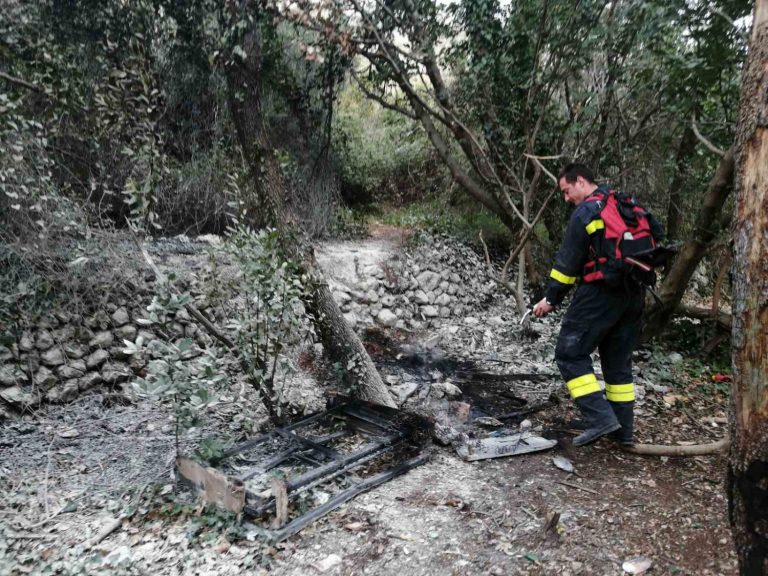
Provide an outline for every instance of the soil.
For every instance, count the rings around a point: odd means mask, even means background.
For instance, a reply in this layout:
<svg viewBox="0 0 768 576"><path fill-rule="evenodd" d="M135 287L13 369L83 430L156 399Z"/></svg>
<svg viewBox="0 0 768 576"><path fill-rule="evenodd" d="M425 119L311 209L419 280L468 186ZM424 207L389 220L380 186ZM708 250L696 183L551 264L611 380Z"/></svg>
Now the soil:
<svg viewBox="0 0 768 576"><path fill-rule="evenodd" d="M355 499L281 544L270 546L260 539L258 527L201 507L190 494L177 491L170 471L177 441L168 407L109 394L93 395L64 406L49 406L0 427L0 575L32 573L229 574L425 574L623 574L622 562L641 555L653 561L652 574L734 575L738 573L727 517L724 455L677 458L642 457L625 453L607 439L583 448L574 448L562 424L574 414L551 365L552 340L557 332L557 316L538 324L537 340L523 340L513 322L488 334L494 318L508 313L508 303L500 301L496 307L477 314L482 329L461 329L454 340L443 339L443 355L460 357L469 337L483 342L482 353L513 359L476 369L504 373L539 372L551 376L521 385L514 402L483 405L484 413L520 408L519 395L531 405L555 397L552 406L526 416L536 432L560 442L551 451L465 463L451 447L432 446L431 461ZM710 442L723 434L724 397L705 393L700 381L681 381L672 400L648 389L639 406L637 437L644 442L673 443ZM321 250L323 266L352 261L348 247L367 265L380 262L400 246L402 234L380 228L372 239L328 245ZM242 401L224 401L204 429L194 429L179 439L182 450L189 451L210 433L244 428ZM406 335L413 343L432 337L431 333L400 335L374 343L383 356ZM91 549L86 544L123 514L127 519ZM655 367L640 361L638 381L651 382ZM570 474L553 465L553 456L567 457L576 469ZM306 377L296 397L319 396ZM420 400L414 395L405 406L412 409ZM382 372L393 371L392 364L382 363ZM446 319L446 325L461 324L461 319Z"/></svg>

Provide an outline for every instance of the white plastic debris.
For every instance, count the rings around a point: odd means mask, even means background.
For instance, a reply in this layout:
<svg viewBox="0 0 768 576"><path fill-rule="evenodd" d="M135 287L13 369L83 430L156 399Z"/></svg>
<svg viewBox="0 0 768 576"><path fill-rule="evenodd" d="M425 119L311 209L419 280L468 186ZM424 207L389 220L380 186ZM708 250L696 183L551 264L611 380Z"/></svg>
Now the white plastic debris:
<svg viewBox="0 0 768 576"><path fill-rule="evenodd" d="M574 467L571 461L563 456L557 455L552 458L553 463L556 467L569 473L574 473Z"/></svg>
<svg viewBox="0 0 768 576"><path fill-rule="evenodd" d="M639 556L627 560L623 562L622 567L626 573L635 575L644 574L651 568L653 564L651 559L643 556Z"/></svg>

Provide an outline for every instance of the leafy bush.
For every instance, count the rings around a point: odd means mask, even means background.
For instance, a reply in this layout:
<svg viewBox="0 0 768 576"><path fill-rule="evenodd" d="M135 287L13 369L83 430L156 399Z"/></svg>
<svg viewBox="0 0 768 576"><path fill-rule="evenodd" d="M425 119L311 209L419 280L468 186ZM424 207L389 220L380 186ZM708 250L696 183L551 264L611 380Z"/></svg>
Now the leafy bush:
<svg viewBox="0 0 768 576"><path fill-rule="evenodd" d="M423 228L438 233L447 234L476 247L480 247L478 235L482 231L484 241L491 251L502 253L508 251L513 239L510 232L495 215L474 205L458 207L452 207L439 200L432 200L424 202L414 203L404 207L388 210L382 215L382 221L387 224L404 227Z"/></svg>
<svg viewBox="0 0 768 576"><path fill-rule="evenodd" d="M342 195L348 203L366 203L376 199L388 198L396 200L413 193L431 189L442 180L439 176L428 172L432 149L423 132L415 123L401 115L386 109L365 97L355 85L347 85L341 94L334 119L333 132L339 159L339 168L342 180Z"/></svg>

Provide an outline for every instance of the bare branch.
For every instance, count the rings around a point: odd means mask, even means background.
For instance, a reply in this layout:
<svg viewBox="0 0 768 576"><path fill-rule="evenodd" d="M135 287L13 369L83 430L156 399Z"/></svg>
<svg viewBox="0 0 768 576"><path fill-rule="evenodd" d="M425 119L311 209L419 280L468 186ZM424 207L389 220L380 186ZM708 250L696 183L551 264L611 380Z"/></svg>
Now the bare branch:
<svg viewBox="0 0 768 576"><path fill-rule="evenodd" d="M44 89L37 85L28 82L24 80L10 75L0 70L0 78L17 85L33 91L39 93L44 93Z"/></svg>
<svg viewBox="0 0 768 576"><path fill-rule="evenodd" d="M542 216L546 207L555 194L560 189L555 186L540 208L536 216L532 222L530 228L528 228L522 237L518 245L506 261L502 273L503 277L506 277L507 271L512 262L515 260L525 246L535 226Z"/></svg>
<svg viewBox="0 0 768 576"><path fill-rule="evenodd" d="M383 95L377 94L369 90L356 72L352 69L351 75L365 96L373 100L385 108L396 112L414 120L418 120L416 116L413 112L388 101Z"/></svg>
<svg viewBox="0 0 768 576"><path fill-rule="evenodd" d="M725 156L725 151L717 147L706 138L699 132L697 124L695 115L693 115L691 119L691 124L694 134L703 145L712 152L716 154L721 157Z"/></svg>
<svg viewBox="0 0 768 576"><path fill-rule="evenodd" d="M562 155L552 156L538 156L530 154L523 154L528 158L532 159L541 169L554 183L557 186L559 183L557 177L546 168L540 161L542 159L557 159L562 157Z"/></svg>

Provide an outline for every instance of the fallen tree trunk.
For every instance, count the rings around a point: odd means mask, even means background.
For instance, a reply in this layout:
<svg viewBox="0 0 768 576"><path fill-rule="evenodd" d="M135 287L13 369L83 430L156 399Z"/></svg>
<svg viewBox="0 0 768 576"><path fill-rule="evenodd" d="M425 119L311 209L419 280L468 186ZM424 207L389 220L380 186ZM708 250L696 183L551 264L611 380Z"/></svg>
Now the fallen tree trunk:
<svg viewBox="0 0 768 576"><path fill-rule="evenodd" d="M344 318L326 283L320 278L314 291L312 306L315 319L315 325L322 342L331 360L341 363L345 383L355 397L370 402L394 408L397 406L381 378L369 355L357 335ZM319 275L319 268L314 262L313 270Z"/></svg>

